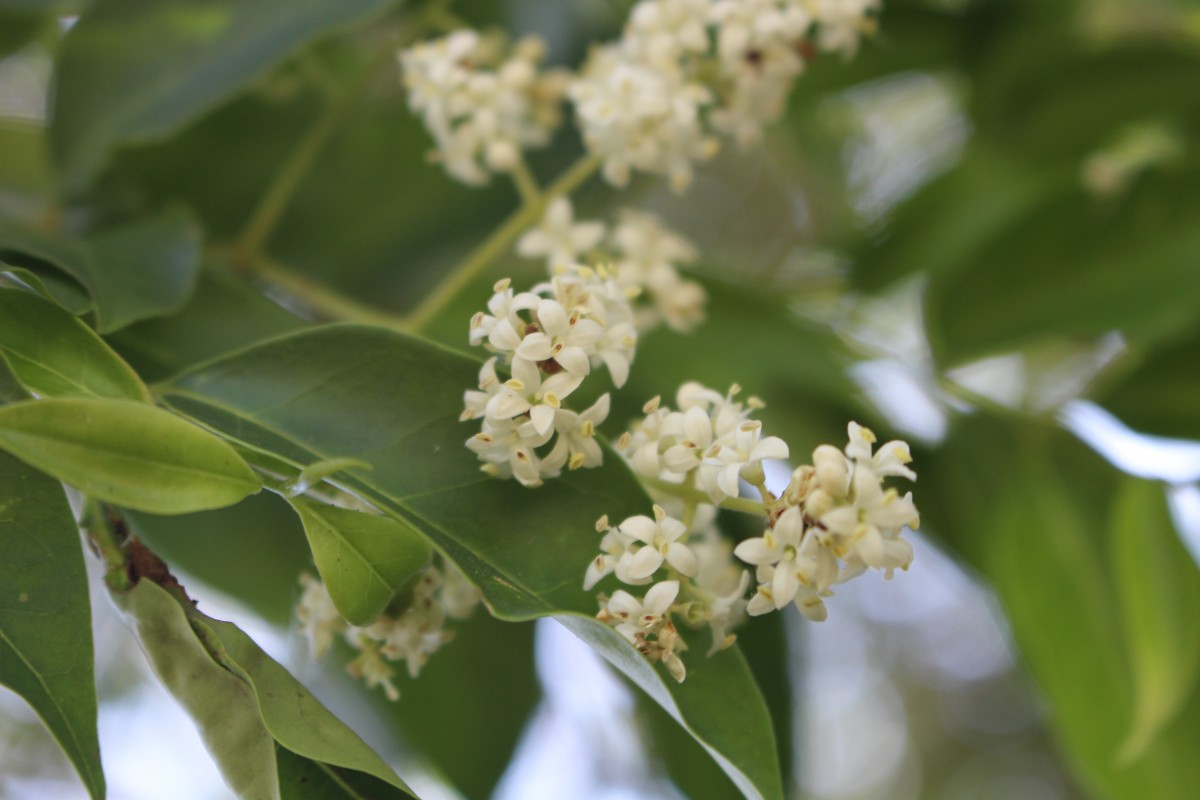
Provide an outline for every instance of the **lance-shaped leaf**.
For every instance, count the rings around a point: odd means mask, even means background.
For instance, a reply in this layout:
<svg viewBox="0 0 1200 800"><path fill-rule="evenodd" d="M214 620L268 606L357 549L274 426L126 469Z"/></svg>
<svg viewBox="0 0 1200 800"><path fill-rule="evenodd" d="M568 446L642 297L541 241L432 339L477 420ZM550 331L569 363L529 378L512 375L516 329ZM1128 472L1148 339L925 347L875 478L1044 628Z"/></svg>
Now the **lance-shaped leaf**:
<svg viewBox="0 0 1200 800"><path fill-rule="evenodd" d="M1124 480L1115 501L1111 546L1113 571L1118 585L1134 679L1134 709L1132 726L1119 754L1124 762L1134 761L1146 751L1160 731L1181 711L1195 687L1200 668L1200 571L1175 532L1161 485L1129 478Z"/></svg>
<svg viewBox="0 0 1200 800"><path fill-rule="evenodd" d="M102 168L118 145L166 138L239 90L315 36L386 9L394 0L294 0L283 4L266 0L213 0L204 4L180 0L96 0L64 39L57 58L57 85L52 112L52 146L68 191L83 189Z"/></svg>
<svg viewBox="0 0 1200 800"><path fill-rule="evenodd" d="M25 699L41 717L79 773L93 798L103 798L105 791L96 726L97 704L94 682L90 606L79 533L60 483L35 471L6 454L0 452L0 681Z"/></svg>
<svg viewBox="0 0 1200 800"><path fill-rule="evenodd" d="M49 236L11 224L0 223L0 254L8 253L45 263L60 269L88 290L94 306L97 331L108 333L139 320L171 313L184 305L194 289L199 268L201 235L198 227L188 214L179 210L170 210L153 217L101 232L88 239L73 239Z"/></svg>
<svg viewBox="0 0 1200 800"><path fill-rule="evenodd" d="M0 289L0 354L8 363L13 373L27 389L43 397L104 397L150 402L149 393L133 370L96 334L68 311L57 305L28 292L12 289Z"/></svg>
<svg viewBox="0 0 1200 800"><path fill-rule="evenodd" d="M232 789L241 797L269 800L326 795L296 794L296 787L306 777L321 776L327 784L369 787L369 796L387 799L410 796L402 782L368 746L309 694L307 690L230 623L219 622L184 607L180 600L150 580L142 580L130 591L113 597L135 622L140 641L159 678L192 717L219 769ZM331 797L356 797L352 792Z"/></svg>
<svg viewBox="0 0 1200 800"><path fill-rule="evenodd" d="M350 473L342 483L429 537L481 588L494 615L514 621L552 614L594 645L687 728L707 749L748 797L779 798L783 794L769 715L744 659L735 647L706 659L698 647L687 654L688 679L681 685L645 660L613 630L595 620L595 597L581 588L584 570L596 551L595 520L604 513L615 519L646 512L651 502L624 464L609 451L604 468L571 472L534 491L480 474L478 462L463 445L473 427L458 421L463 390L478 383L479 362L435 345L385 329L340 324L287 336L189 371L161 389L169 405L274 458L286 460L298 468L331 457L353 457L373 466L370 472Z"/></svg>
<svg viewBox="0 0 1200 800"><path fill-rule="evenodd" d="M129 508L156 513L183 513L230 505L261 489L261 481L227 442L163 409L132 401L88 398L67 398L20 402L0 408L0 447L31 465L99 499Z"/></svg>
<svg viewBox="0 0 1200 800"><path fill-rule="evenodd" d="M395 519L332 506L303 497L288 499L302 521L317 568L339 613L353 625L366 626L376 621L392 599L431 562L432 550L427 540L409 526Z"/></svg>

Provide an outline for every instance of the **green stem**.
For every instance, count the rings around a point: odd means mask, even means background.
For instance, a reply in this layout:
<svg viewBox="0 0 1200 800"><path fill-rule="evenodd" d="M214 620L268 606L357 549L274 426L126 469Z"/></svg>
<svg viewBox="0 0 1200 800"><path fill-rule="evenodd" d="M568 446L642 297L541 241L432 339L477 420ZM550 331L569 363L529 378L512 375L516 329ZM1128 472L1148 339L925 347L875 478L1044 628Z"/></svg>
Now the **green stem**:
<svg viewBox="0 0 1200 800"><path fill-rule="evenodd" d="M525 203L460 263L449 272L445 278L405 319L406 328L419 333L462 291L472 283L499 257L505 253L519 235L539 220L548 204L559 197L568 195L593 175L600 165L600 159L586 155L565 172L534 201Z"/></svg>
<svg viewBox="0 0 1200 800"><path fill-rule="evenodd" d="M242 256L242 260L248 264L254 261L277 226L300 183L321 151L362 97L381 64L392 60L394 52L389 48L368 65L353 85L335 102L330 103L322 114L295 147L264 193L237 241L236 249Z"/></svg>
<svg viewBox="0 0 1200 800"><path fill-rule="evenodd" d="M541 190L533 174L523 159L518 159L517 163L512 172L512 178L524 205L531 205L541 201Z"/></svg>
<svg viewBox="0 0 1200 800"><path fill-rule="evenodd" d="M638 477L648 487L660 493L678 497L689 503L712 503L705 492L679 484L672 483L658 479ZM716 505L721 508L762 517L766 517L766 511L763 503L746 498L734 497L728 497Z"/></svg>
<svg viewBox="0 0 1200 800"><path fill-rule="evenodd" d="M322 317L329 320L362 322L400 330L404 329L403 323L396 317L344 296L324 286L319 282L296 273L272 259L259 255L250 264L251 274L297 300Z"/></svg>
<svg viewBox="0 0 1200 800"><path fill-rule="evenodd" d="M104 579L110 590L117 592L125 592L131 588L126 552L123 548L125 535L118 527L119 519L113 517L104 504L92 498L86 498L80 524L95 547L106 566Z"/></svg>

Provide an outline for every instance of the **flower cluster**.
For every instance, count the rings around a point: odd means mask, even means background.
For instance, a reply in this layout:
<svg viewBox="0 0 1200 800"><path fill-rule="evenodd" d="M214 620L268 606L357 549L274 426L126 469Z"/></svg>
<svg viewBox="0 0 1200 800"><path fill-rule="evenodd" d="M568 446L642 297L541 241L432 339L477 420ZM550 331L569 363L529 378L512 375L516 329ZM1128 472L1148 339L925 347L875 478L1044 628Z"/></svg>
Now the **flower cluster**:
<svg viewBox="0 0 1200 800"><path fill-rule="evenodd" d="M556 266L572 263L590 255L597 261L610 264L613 278L626 295L637 301L635 322L638 331L645 332L664 322L675 330L688 331L703 320L707 294L701 285L680 276L679 265L693 263L698 257L695 249L686 239L668 228L653 214L626 209L620 211L616 225L611 228L600 221L576 221L570 200L558 198L549 205L539 225L525 234L517 243L517 253L526 258L543 258L552 271Z"/></svg>
<svg viewBox="0 0 1200 800"><path fill-rule="evenodd" d="M487 182L490 172L509 172L517 167L524 149L546 145L561 119L560 109L569 76L562 70L538 71L546 49L539 39L530 37L519 40L506 55L501 42L465 28L442 38L417 44L399 55L411 110L418 112L435 141L437 156L451 175L467 184L479 185Z"/></svg>
<svg viewBox="0 0 1200 800"><path fill-rule="evenodd" d="M652 517L632 516L613 528L604 517L596 527L603 535L599 553L587 568L583 589L590 590L610 574L628 586L652 585L640 599L624 590L599 595L599 619L612 625L652 661L661 661L672 676L682 682L687 672L678 654L687 648L674 624L677 617L691 627L709 627L713 633L709 655L733 643L730 632L746 614L759 615L794 604L809 620L826 619L824 600L835 586L874 568L890 578L896 569L907 569L913 557L912 547L901 535L904 528L918 526L918 514L910 495L883 486L885 477L915 478L907 445L894 440L873 451L874 433L852 422L848 426L849 442L844 449L822 444L813 453L813 464L797 467L785 491L777 497L767 488L762 461L788 458L789 450L778 437L762 437L760 423L749 416L762 405L752 397L744 404L735 400L737 386L724 395L694 383L679 389L676 410L668 409L656 397L645 406L646 417L620 439L618 447L658 501ZM717 507L750 507L765 518L764 533L732 547L713 526ZM759 493L761 504L738 496L743 480ZM749 598L750 573L739 561L754 568L757 587Z"/></svg>
<svg viewBox="0 0 1200 800"><path fill-rule="evenodd" d="M613 185L625 186L633 169L665 175L676 190L681 191L692 181L693 165L714 155L721 135L745 146L760 140L763 126L779 118L796 77L803 71L806 59L819 51L854 54L861 34L871 31L879 0L642 0L634 6L620 41L595 49L569 91L587 148L604 159L604 174Z"/></svg>
<svg viewBox="0 0 1200 800"><path fill-rule="evenodd" d="M392 663L403 661L411 678L415 678L430 656L453 637L453 633L445 629L447 619L465 619L471 614L480 597L479 590L453 565L447 561L442 569L431 567L418 579L407 607L396 615L386 614L367 628L352 626L340 617L324 584L306 573L300 577L304 590L296 612L304 634L309 641L312 658L319 659L330 647L338 633L360 654L346 666L354 677L363 679L370 688L382 686L389 700L398 700L399 693L392 681L395 675Z"/></svg>
<svg viewBox="0 0 1200 800"><path fill-rule="evenodd" d="M638 339L629 298L607 271L569 264L555 269L555 277L528 292L514 293L507 279L496 284L486 312L476 313L470 323L470 342L497 354L483 365L479 375L479 389L465 392L462 420L483 419L481 431L466 442L484 463L482 470L497 477L514 477L524 485L534 487L568 469L599 466L603 457L594 437L596 428L608 416L609 396L605 394L585 411L577 412L563 406L563 401L580 386L594 366L604 365L617 388L626 382ZM512 377L501 381L496 367L507 367Z"/></svg>

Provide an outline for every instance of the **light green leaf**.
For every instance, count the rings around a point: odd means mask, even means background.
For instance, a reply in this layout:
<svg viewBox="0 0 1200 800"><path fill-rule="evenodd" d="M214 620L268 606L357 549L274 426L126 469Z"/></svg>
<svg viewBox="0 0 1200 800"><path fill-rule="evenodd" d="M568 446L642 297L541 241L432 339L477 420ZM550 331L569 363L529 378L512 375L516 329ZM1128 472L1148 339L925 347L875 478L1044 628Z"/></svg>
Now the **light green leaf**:
<svg viewBox="0 0 1200 800"><path fill-rule="evenodd" d="M60 483L33 470L0 451L0 681L24 698L38 713L78 771L93 798L104 798L105 791L96 726L97 703L94 682L90 603L79 533Z"/></svg>
<svg viewBox="0 0 1200 800"><path fill-rule="evenodd" d="M71 398L20 402L0 408L0 447L26 462L100 500L151 513L182 513L230 505L259 490L262 483L228 443L169 412L140 403L122 400Z"/></svg>
<svg viewBox="0 0 1200 800"><path fill-rule="evenodd" d="M264 725L279 744L297 755L335 767L365 773L392 787L411 793L391 768L350 729L333 715L280 665L269 657L243 632L231 623L214 620L198 615L192 621L210 647L220 644L223 663L241 677L253 691Z"/></svg>
<svg viewBox="0 0 1200 800"><path fill-rule="evenodd" d="M114 331L138 320L172 313L184 305L194 289L200 260L200 230L185 212L173 210L148 219L103 232L89 239L71 239L49 236L0 221L0 253L12 253L53 265L83 285L91 295L96 315L96 327L102 334Z"/></svg>
<svg viewBox="0 0 1200 800"><path fill-rule="evenodd" d="M145 578L127 593L113 595L116 601L136 622L139 639L161 681L191 715L225 779L239 796L261 800L304 797L295 793L297 778L317 772L335 782L372 789L370 796L385 798L411 796L402 781L357 735L337 719L302 686L231 623L217 621L185 606L185 601Z"/></svg>
<svg viewBox="0 0 1200 800"><path fill-rule="evenodd" d="M151 402L148 391L134 372L106 343L68 311L31 293L13 289L0 289L0 354L26 388L42 397L105 397Z"/></svg>
<svg viewBox="0 0 1200 800"><path fill-rule="evenodd" d="M1169 513L1163 488L1160 484L1126 478L1115 500L1111 549L1113 569L1119 592L1132 666L1135 694L1132 726L1120 750L1120 759L1128 764L1143 755L1165 726L1180 712L1194 690L1200 667L1200 571L1177 535Z"/></svg>
<svg viewBox="0 0 1200 800"><path fill-rule="evenodd" d="M191 716L211 755L229 786L242 798L279 798L278 780L275 768L275 743L259 715L252 690L246 683L215 661L196 636L179 600L150 580L141 580L130 592L113 595L115 601L134 620L142 648L162 683Z"/></svg>
<svg viewBox="0 0 1200 800"><path fill-rule="evenodd" d="M687 728L721 764L748 797L778 798L783 794L768 711L741 655L735 647L704 659L701 647L688 653L688 679L681 685L647 662L613 630L595 620L594 594L581 590L582 574L596 550L594 522L603 513L615 519L646 512L650 502L626 467L610 451L604 468L572 472L534 491L482 475L473 456L463 445L472 427L458 421L463 390L477 382L478 362L427 342L379 328L335 325L284 337L187 372L161 389L169 405L251 446L300 468L332 456L357 458L373 466L371 472L347 475L344 485L428 536L481 588L494 615L514 620L553 614L595 646Z"/></svg>
<svg viewBox="0 0 1200 800"><path fill-rule="evenodd" d="M367 626L375 622L395 596L431 563L432 551L427 540L409 526L392 518L339 508L301 497L287 499L302 520L317 568L339 613L353 625Z"/></svg>
<svg viewBox="0 0 1200 800"><path fill-rule="evenodd" d="M317 36L380 12L392 4L393 0L294 0L285 4L263 0L215 0L203 4L181 0L96 0L63 40L57 59L57 87L52 112L52 142L66 188L71 193L85 188L106 164L113 150L123 144L161 139L178 130L251 83L278 62Z"/></svg>

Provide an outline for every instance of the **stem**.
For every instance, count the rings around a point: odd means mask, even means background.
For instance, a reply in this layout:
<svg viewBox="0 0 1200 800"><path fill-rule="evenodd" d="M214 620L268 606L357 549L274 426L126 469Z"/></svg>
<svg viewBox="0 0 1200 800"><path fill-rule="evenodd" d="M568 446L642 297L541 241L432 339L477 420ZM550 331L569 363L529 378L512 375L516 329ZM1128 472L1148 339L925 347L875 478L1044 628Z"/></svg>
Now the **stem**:
<svg viewBox="0 0 1200 800"><path fill-rule="evenodd" d="M106 570L104 579L109 589L115 592L125 592L131 588L126 552L123 547L127 532L123 530L123 520L111 514L104 504L90 497L86 498L80 524L106 565Z"/></svg>
<svg viewBox="0 0 1200 800"><path fill-rule="evenodd" d="M263 255L257 255L249 266L253 275L297 300L324 318L341 321L362 322L400 330L405 326L396 317L344 296L324 286L319 282L291 271L281 264Z"/></svg>
<svg viewBox="0 0 1200 800"><path fill-rule="evenodd" d="M351 87L335 102L330 103L322 114L295 147L263 195L238 239L235 249L242 255L242 260L248 263L253 262L277 226L301 181L323 148L363 95L376 71L385 60L391 61L393 51L389 48L372 61Z"/></svg>
<svg viewBox="0 0 1200 800"><path fill-rule="evenodd" d="M533 174L523 158L519 158L512 172L512 178L524 205L526 206L541 202L541 190Z"/></svg>
<svg viewBox="0 0 1200 800"><path fill-rule="evenodd" d="M516 238L541 217L547 205L555 199L569 194L593 175L601 162L596 156L584 156L566 171L533 202L527 202L510 216L486 239L459 264L450 271L445 278L405 319L406 326L410 331L421 332L463 290L478 278L481 273L509 248Z"/></svg>
<svg viewBox="0 0 1200 800"><path fill-rule="evenodd" d="M646 486L661 493L681 498L688 503L711 503L706 493L680 484L676 484L658 479L646 478L639 478ZM763 503L746 498L734 497L728 497L719 503L717 507L761 517L766 517L766 510Z"/></svg>

